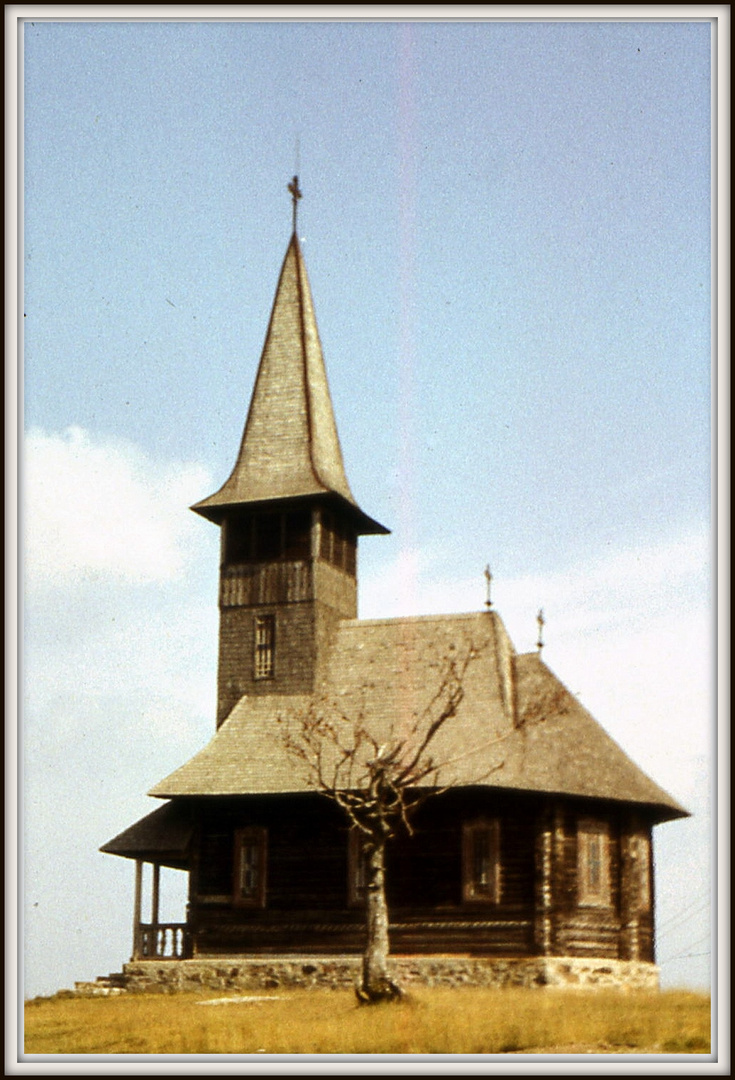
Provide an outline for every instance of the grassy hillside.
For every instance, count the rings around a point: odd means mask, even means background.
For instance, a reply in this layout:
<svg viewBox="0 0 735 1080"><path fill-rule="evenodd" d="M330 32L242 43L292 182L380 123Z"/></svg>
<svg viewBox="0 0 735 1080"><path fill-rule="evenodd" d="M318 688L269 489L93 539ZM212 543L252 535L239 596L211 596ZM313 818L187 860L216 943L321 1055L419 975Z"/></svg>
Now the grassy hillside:
<svg viewBox="0 0 735 1080"><path fill-rule="evenodd" d="M706 995L687 992L645 993L466 989L420 989L399 1005L358 1007L352 991L293 990L228 996L140 994L86 998L60 995L32 1000L25 1007L25 1053L30 1054L373 1054L615 1053L702 1054L710 1051L710 999Z"/></svg>

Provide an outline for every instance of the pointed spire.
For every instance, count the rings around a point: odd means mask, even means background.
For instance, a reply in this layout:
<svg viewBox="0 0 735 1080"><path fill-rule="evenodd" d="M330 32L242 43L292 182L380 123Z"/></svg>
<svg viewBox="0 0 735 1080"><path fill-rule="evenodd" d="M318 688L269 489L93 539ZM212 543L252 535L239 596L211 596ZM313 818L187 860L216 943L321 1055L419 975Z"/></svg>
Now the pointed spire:
<svg viewBox="0 0 735 1080"><path fill-rule="evenodd" d="M191 508L212 520L220 521L227 506L319 495L335 496L352 511L358 531L368 533L389 531L366 515L357 507L346 477L306 269L297 237L294 231L284 260L237 462L228 480L218 492ZM296 177L288 189L293 191L294 211L300 194Z"/></svg>

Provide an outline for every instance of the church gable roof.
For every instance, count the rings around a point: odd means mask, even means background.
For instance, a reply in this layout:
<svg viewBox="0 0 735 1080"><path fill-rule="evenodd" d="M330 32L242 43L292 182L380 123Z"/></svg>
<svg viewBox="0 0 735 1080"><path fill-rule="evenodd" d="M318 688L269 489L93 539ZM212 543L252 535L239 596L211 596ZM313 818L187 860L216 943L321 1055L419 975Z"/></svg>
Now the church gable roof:
<svg viewBox="0 0 735 1080"><path fill-rule="evenodd" d="M230 476L218 492L194 505L194 510L217 522L227 506L322 495L335 496L352 510L362 532L387 532L359 509L347 482L306 268L298 239L294 232L283 263L238 458Z"/></svg>
<svg viewBox="0 0 735 1080"><path fill-rule="evenodd" d="M502 784L524 790L556 792L642 804L656 809L658 821L688 816L688 812L636 765L546 665L537 653L518 655L515 660L515 681L518 715L518 737L508 744Z"/></svg>
<svg viewBox="0 0 735 1080"><path fill-rule="evenodd" d="M404 730L438 690L449 656L462 660L471 645L477 652L463 679L464 696L455 716L444 725L433 747L437 759L447 763L440 776L442 783L562 794L630 802L650 807L659 821L687 813L635 765L535 654L515 656L501 620L494 612L463 615L367 621L347 620L340 625L330 658L323 698L324 707L353 720L366 719L379 742ZM150 791L157 796L258 794L310 790L308 779L284 750L277 723L304 712L312 703L308 697L270 696L243 697L206 748Z"/></svg>

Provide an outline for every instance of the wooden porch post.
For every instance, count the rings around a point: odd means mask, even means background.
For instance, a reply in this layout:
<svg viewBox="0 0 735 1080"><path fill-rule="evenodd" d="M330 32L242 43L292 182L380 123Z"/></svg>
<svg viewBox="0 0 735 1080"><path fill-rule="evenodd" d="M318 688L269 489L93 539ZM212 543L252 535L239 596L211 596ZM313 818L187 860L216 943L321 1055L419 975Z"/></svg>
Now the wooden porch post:
<svg viewBox="0 0 735 1080"><path fill-rule="evenodd" d="M165 951L165 942L166 932L158 929L159 913L160 875L160 864L152 863L152 872L151 927L150 932L153 944L154 955L164 955Z"/></svg>
<svg viewBox="0 0 735 1080"><path fill-rule="evenodd" d="M133 946L132 959L135 960L140 957L140 939L142 892L142 885L143 863L141 859L136 859L134 903L133 936Z"/></svg>
<svg viewBox="0 0 735 1080"><path fill-rule="evenodd" d="M160 884L160 864L154 862L153 867L152 895L151 923L157 926L159 919L159 906Z"/></svg>

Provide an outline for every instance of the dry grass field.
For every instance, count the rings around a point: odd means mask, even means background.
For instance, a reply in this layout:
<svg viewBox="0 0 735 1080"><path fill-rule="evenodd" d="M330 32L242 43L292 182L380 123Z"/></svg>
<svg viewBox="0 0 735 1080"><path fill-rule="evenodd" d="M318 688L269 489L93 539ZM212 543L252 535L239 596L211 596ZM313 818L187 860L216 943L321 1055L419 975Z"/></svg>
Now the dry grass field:
<svg viewBox="0 0 735 1080"><path fill-rule="evenodd" d="M359 1007L351 991L289 990L218 997L214 993L198 995L124 994L114 997L75 997L62 994L25 1003L25 1054L394 1054L603 1053L702 1054L710 1052L710 1000L708 995L685 992L643 993L466 989L418 989L398 1005Z"/></svg>

